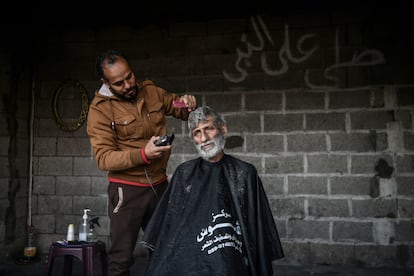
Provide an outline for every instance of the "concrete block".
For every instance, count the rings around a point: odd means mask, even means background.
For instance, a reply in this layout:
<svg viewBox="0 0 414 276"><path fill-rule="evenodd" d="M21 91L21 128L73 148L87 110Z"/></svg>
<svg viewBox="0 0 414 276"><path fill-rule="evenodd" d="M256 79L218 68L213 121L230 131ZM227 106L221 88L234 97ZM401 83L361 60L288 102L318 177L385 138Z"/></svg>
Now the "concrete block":
<svg viewBox="0 0 414 276"><path fill-rule="evenodd" d="M270 207L274 216L281 218L281 217L300 218L304 218L305 214L304 205L304 199L302 198L287 198L275 199L269 198L269 201Z"/></svg>
<svg viewBox="0 0 414 276"><path fill-rule="evenodd" d="M35 230L36 234L43 233L55 233L56 229L56 217L53 213L49 215L33 215L32 218L32 224L35 228Z"/></svg>
<svg viewBox="0 0 414 276"><path fill-rule="evenodd" d="M71 138L66 137L62 137L57 139L57 155L66 156L90 156L91 151L91 147L89 142L89 138L85 137L69 137Z"/></svg>
<svg viewBox="0 0 414 276"><path fill-rule="evenodd" d="M275 219L275 222L280 239L283 240L288 238L287 235L287 231L286 222L285 220Z"/></svg>
<svg viewBox="0 0 414 276"><path fill-rule="evenodd" d="M410 198L411 199L399 199L398 202L398 213L400 218L413 218L414 216L414 199Z"/></svg>
<svg viewBox="0 0 414 276"><path fill-rule="evenodd" d="M381 108L385 106L384 100L384 96L385 92L384 93L385 87L373 87L375 88L371 88L371 106L374 108Z"/></svg>
<svg viewBox="0 0 414 276"><path fill-rule="evenodd" d="M225 118L229 127L229 132L232 133L237 133L241 134L248 133L262 133L261 123L261 119L259 115L257 114L240 114L236 115L226 115Z"/></svg>
<svg viewBox="0 0 414 276"><path fill-rule="evenodd" d="M106 215L107 213L107 197L105 196L78 196L74 202L73 203L73 213L71 214L77 214L81 217L85 208L87 208L91 209L90 214L90 216L95 216Z"/></svg>
<svg viewBox="0 0 414 276"><path fill-rule="evenodd" d="M265 173L273 174L302 173L304 172L304 167L303 156L301 155L288 155L286 156L265 157Z"/></svg>
<svg viewBox="0 0 414 276"><path fill-rule="evenodd" d="M38 214L53 214L57 215L62 214L71 214L73 210L72 207L72 200L73 200L71 195L62 196L46 195L38 195Z"/></svg>
<svg viewBox="0 0 414 276"><path fill-rule="evenodd" d="M371 177L347 176L341 176L339 177L332 177L329 179L330 183L330 191L332 195L340 194L349 195L359 195L364 196L369 195L370 191L370 183Z"/></svg>
<svg viewBox="0 0 414 276"><path fill-rule="evenodd" d="M56 192L56 177L54 176L33 176L33 193L35 194L54 195Z"/></svg>
<svg viewBox="0 0 414 276"><path fill-rule="evenodd" d="M201 76L189 76L185 77L185 91L195 92L204 91L202 92L215 91L221 91L225 90L225 88L223 82L222 76L212 75L205 75Z"/></svg>
<svg viewBox="0 0 414 276"><path fill-rule="evenodd" d="M384 133L378 133L374 131L369 132L371 133L333 133L329 135L330 139L331 151L339 151L362 152L373 152L386 150L388 146L387 141L387 135Z"/></svg>
<svg viewBox="0 0 414 276"><path fill-rule="evenodd" d="M289 239L318 240L324 240L328 243L330 238L330 234L329 227L330 223L331 222L327 221L304 220L300 219L289 219L287 223L287 238Z"/></svg>
<svg viewBox="0 0 414 276"><path fill-rule="evenodd" d="M389 122L388 121L387 126L387 127L388 149L393 152L400 153L404 152L404 137L401 123L399 122Z"/></svg>
<svg viewBox="0 0 414 276"><path fill-rule="evenodd" d="M345 113L339 112L332 112L328 113L315 113L305 114L306 122L306 130L345 130Z"/></svg>
<svg viewBox="0 0 414 276"><path fill-rule="evenodd" d="M245 95L245 106L246 110L250 111L257 110L255 111L268 110L272 110L277 111L282 109L282 93L250 93Z"/></svg>
<svg viewBox="0 0 414 276"><path fill-rule="evenodd" d="M333 199L313 198L309 198L307 207L309 216L316 217L350 217L350 212L348 206L348 200L342 199Z"/></svg>
<svg viewBox="0 0 414 276"><path fill-rule="evenodd" d="M302 131L304 130L304 118L303 114L263 114L264 122L264 132L272 132L276 131L279 132Z"/></svg>
<svg viewBox="0 0 414 276"><path fill-rule="evenodd" d="M233 94L227 94L219 93L221 94L216 94L206 95L205 98L206 103L211 106L216 110L219 112L223 113L230 112L236 112L242 109L242 97L239 93ZM229 125L230 130L233 126L234 125Z"/></svg>
<svg viewBox="0 0 414 276"><path fill-rule="evenodd" d="M81 176L76 177L72 176L58 176L56 179L56 195L90 195L91 193L91 178L86 176L81 177Z"/></svg>
<svg viewBox="0 0 414 276"><path fill-rule="evenodd" d="M334 221L332 231L332 239L337 242L349 242L353 243L364 242L373 242L373 223L369 222L349 221Z"/></svg>
<svg viewBox="0 0 414 276"><path fill-rule="evenodd" d="M54 137L39 137L34 139L33 150L33 154L37 156L51 156L56 155L57 151L57 145L56 147L57 141L56 143L57 139Z"/></svg>
<svg viewBox="0 0 414 276"><path fill-rule="evenodd" d="M355 258L354 249L354 244L342 244L314 243L310 243L309 248L310 246L310 257L311 263L316 264L323 264L321 265L330 264L335 264L339 265L344 264L351 264L356 262Z"/></svg>
<svg viewBox="0 0 414 276"><path fill-rule="evenodd" d="M386 109L395 109L395 108L397 105L396 90L395 88L391 86L386 86L388 87L384 87L384 104Z"/></svg>
<svg viewBox="0 0 414 276"><path fill-rule="evenodd" d="M285 92L286 104L286 110L323 110L325 107L325 93L318 93L296 92L287 92L286 94Z"/></svg>
<svg viewBox="0 0 414 276"><path fill-rule="evenodd" d="M395 197L397 194L397 187L396 182L394 178L386 179L388 178L380 178L379 181L379 193L381 197Z"/></svg>
<svg viewBox="0 0 414 276"><path fill-rule="evenodd" d="M351 202L352 206L352 210L353 216L357 217L372 218L394 218L398 217L397 210L397 200L393 198L377 198L375 199L353 199Z"/></svg>
<svg viewBox="0 0 414 276"><path fill-rule="evenodd" d="M319 151L326 152L327 148L326 136L323 134L291 134L286 136L287 140L287 151L290 152L321 152Z"/></svg>
<svg viewBox="0 0 414 276"><path fill-rule="evenodd" d="M310 264L312 261L311 251L309 242L293 242L285 241L287 242L282 242L282 246L284 250L285 256L285 260L290 264L297 265L306 264Z"/></svg>
<svg viewBox="0 0 414 276"><path fill-rule="evenodd" d="M310 173L334 173L345 174L348 172L347 159L346 155L332 154L310 154L306 156L308 161L307 163L308 165L307 171Z"/></svg>
<svg viewBox="0 0 414 276"><path fill-rule="evenodd" d="M91 180L91 195L102 195L106 196L107 194L108 181L107 177L92 177Z"/></svg>
<svg viewBox="0 0 414 276"><path fill-rule="evenodd" d="M350 112L351 125L351 129L356 130L365 129L386 130L387 128L387 123L394 121L394 115L392 111L356 111L354 112Z"/></svg>
<svg viewBox="0 0 414 276"><path fill-rule="evenodd" d="M397 189L398 195L414 197L414 176L401 176L396 178L397 185Z"/></svg>
<svg viewBox="0 0 414 276"><path fill-rule="evenodd" d="M409 109L400 110L402 109L396 109L394 113L395 113L395 120L401 124L402 128L406 130L406 129L410 130L412 127L411 110Z"/></svg>
<svg viewBox="0 0 414 276"><path fill-rule="evenodd" d="M269 153L267 154L274 153L283 152L284 150L284 139L282 135L247 135L246 138L246 148L247 152L264 153Z"/></svg>
<svg viewBox="0 0 414 276"><path fill-rule="evenodd" d="M412 154L408 154L401 156L397 156L395 157L396 161L396 170L400 173L410 173L414 172L414 155Z"/></svg>
<svg viewBox="0 0 414 276"><path fill-rule="evenodd" d="M355 251L356 257L362 264L371 266L384 267L390 266L393 267L398 266L396 265L404 266L410 262L413 258L410 254L409 247L406 245L384 245L356 244L355 247Z"/></svg>
<svg viewBox="0 0 414 276"><path fill-rule="evenodd" d="M413 87L401 87L396 91L396 95L398 106L413 106L414 104L414 91Z"/></svg>
<svg viewBox="0 0 414 276"><path fill-rule="evenodd" d="M362 154L360 155L351 155L351 174L364 174L375 175L380 172L385 175L380 177L389 177L391 173L389 173L392 168L391 164L393 164L393 156L385 154L375 155L369 155ZM379 160L383 160L380 165Z"/></svg>
<svg viewBox="0 0 414 276"><path fill-rule="evenodd" d="M383 178L376 176L371 179L370 196L374 198L381 197L393 197L397 196L397 184L395 178Z"/></svg>
<svg viewBox="0 0 414 276"><path fill-rule="evenodd" d="M73 157L73 173L67 175L82 176L102 176L107 175L107 172L99 169L97 166L96 162L93 158L89 157Z"/></svg>
<svg viewBox="0 0 414 276"><path fill-rule="evenodd" d="M370 106L370 94L368 90L358 90L356 91L337 91L329 93L329 109L355 108L366 108Z"/></svg>
<svg viewBox="0 0 414 276"><path fill-rule="evenodd" d="M414 133L410 132L404 132L403 138L404 142L404 146L403 144L405 150L414 151Z"/></svg>
<svg viewBox="0 0 414 276"><path fill-rule="evenodd" d="M412 242L414 239L414 222L409 220L405 221L401 221L396 222L394 226L395 232L395 241L400 242ZM414 255L414 251L412 253L413 257Z"/></svg>
<svg viewBox="0 0 414 276"><path fill-rule="evenodd" d="M375 242L382 245L387 245L392 243L395 239L395 235L394 222L387 220L381 219L383 220L378 220L374 221L373 226L373 232L374 242Z"/></svg>
<svg viewBox="0 0 414 276"><path fill-rule="evenodd" d="M293 176L288 176L288 194L297 194L310 195L314 194L323 195L327 195L328 191L327 190L327 181L326 177L308 176L303 177Z"/></svg>
<svg viewBox="0 0 414 276"><path fill-rule="evenodd" d="M40 157L39 160L39 175L72 175L73 165L73 158L71 157Z"/></svg>
<svg viewBox="0 0 414 276"><path fill-rule="evenodd" d="M265 191L268 196L279 196L284 194L284 179L283 177L275 176L263 176L261 178Z"/></svg>

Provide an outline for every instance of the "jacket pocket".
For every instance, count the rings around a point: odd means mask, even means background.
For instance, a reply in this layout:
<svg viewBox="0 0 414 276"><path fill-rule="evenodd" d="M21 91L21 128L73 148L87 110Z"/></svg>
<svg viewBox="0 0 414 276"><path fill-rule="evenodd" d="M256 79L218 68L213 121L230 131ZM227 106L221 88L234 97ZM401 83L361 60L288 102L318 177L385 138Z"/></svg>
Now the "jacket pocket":
<svg viewBox="0 0 414 276"><path fill-rule="evenodd" d="M165 117L164 110L162 107L162 103L157 103L153 105L148 110L148 118L150 119L151 123L157 126L164 124L165 120Z"/></svg>
<svg viewBox="0 0 414 276"><path fill-rule="evenodd" d="M115 122L115 126L116 130L118 136L123 137L130 137L134 135L136 131L136 123L135 125L136 118L131 114L129 114L119 118L116 118Z"/></svg>

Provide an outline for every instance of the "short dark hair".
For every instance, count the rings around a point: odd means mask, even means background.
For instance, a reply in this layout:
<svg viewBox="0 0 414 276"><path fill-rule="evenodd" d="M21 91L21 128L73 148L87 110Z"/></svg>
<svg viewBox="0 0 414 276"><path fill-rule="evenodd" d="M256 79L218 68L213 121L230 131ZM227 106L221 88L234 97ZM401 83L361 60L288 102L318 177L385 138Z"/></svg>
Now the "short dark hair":
<svg viewBox="0 0 414 276"><path fill-rule="evenodd" d="M103 69L104 64L110 65L116 63L116 61L120 58L127 60L127 58L121 51L113 49L111 49L101 53L97 56L96 63L96 70L99 77L105 80L106 80L106 78L104 74L104 67Z"/></svg>

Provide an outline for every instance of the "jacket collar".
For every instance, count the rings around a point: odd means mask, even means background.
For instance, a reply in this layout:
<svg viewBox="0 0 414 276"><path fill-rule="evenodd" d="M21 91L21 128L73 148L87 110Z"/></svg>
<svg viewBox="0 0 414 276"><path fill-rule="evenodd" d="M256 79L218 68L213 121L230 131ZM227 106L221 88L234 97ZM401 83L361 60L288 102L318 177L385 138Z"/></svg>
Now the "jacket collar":
<svg viewBox="0 0 414 276"><path fill-rule="evenodd" d="M98 93L101 95L109 97L113 96L113 94L105 84L101 84L103 85L99 88Z"/></svg>

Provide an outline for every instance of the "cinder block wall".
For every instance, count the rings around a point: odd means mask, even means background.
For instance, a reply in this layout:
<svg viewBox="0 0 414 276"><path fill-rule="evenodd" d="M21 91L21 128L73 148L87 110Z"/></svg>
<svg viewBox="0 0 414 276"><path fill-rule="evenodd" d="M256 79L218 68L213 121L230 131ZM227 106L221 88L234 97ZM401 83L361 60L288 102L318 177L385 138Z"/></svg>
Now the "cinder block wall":
<svg viewBox="0 0 414 276"><path fill-rule="evenodd" d="M118 48L127 54L139 79L149 78L169 91L181 94L190 93L196 95L200 104L212 106L225 115L230 131L225 151L254 164L260 172L284 246L286 257L282 262L293 264L359 264L373 266L414 266L414 242L414 91L412 43L410 37L411 27L407 18L383 11L379 13L330 13L277 16L260 16L207 20L177 21L166 24L155 23L126 26L63 29L44 29L35 42L35 103L33 169L32 220L37 232L36 239L40 252L46 253L51 241L64 239L68 223L79 223L83 208L90 207L92 215L100 217L101 226L96 229L101 239L107 242L108 228L106 193L106 173L98 170L92 156L84 124L73 132L59 129L54 116L52 100L67 79L76 80L82 87L66 86L60 94L58 115L66 122L76 122L82 111L81 93L85 90L90 101L99 82L93 65L97 53L108 48ZM169 118L169 130L175 129L176 139L168 170L170 176L178 164L197 155L188 139L186 124Z"/></svg>

